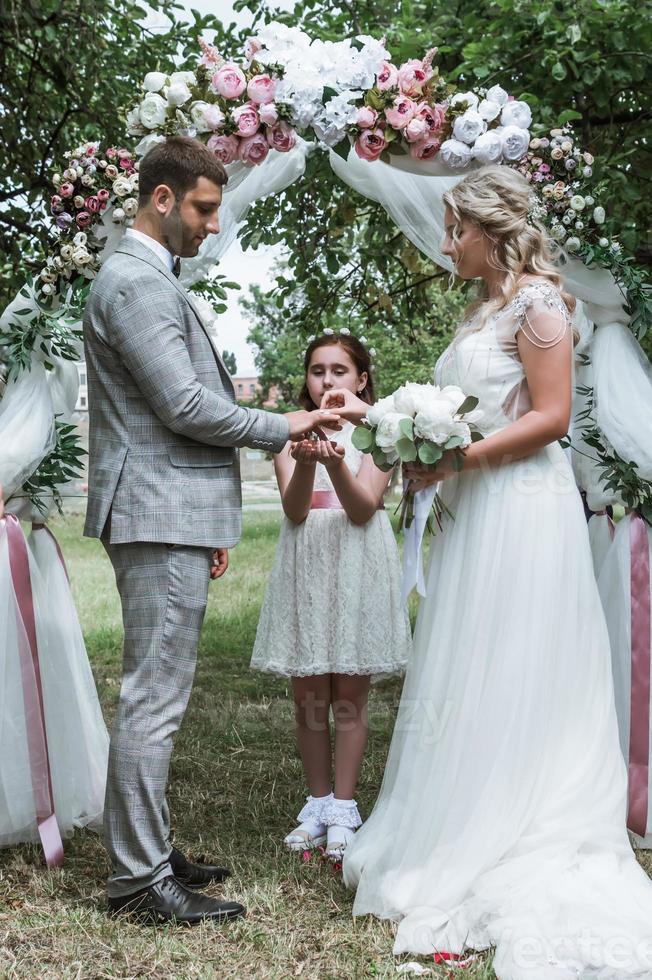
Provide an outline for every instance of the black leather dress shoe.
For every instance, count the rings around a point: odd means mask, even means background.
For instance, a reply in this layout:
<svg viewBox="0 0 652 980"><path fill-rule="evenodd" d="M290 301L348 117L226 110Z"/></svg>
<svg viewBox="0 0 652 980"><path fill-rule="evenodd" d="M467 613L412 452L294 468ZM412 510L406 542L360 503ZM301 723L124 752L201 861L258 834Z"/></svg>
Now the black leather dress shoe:
<svg viewBox="0 0 652 980"><path fill-rule="evenodd" d="M192 863L177 849L173 847L169 860L174 876L186 889L200 889L206 887L214 882L223 882L231 873L229 869L217 866Z"/></svg>
<svg viewBox="0 0 652 980"><path fill-rule="evenodd" d="M172 876L168 876L150 887L128 895L115 898L108 897L108 912L112 916L126 915L148 923L159 923L169 921L191 925L207 920L219 923L244 915L246 910L240 903L220 901L187 890Z"/></svg>

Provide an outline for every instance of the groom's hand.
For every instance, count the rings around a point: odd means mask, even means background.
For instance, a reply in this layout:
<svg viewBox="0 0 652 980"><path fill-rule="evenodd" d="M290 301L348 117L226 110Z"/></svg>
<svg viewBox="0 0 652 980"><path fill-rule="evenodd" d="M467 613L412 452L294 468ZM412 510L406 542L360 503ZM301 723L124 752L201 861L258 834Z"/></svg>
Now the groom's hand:
<svg viewBox="0 0 652 980"><path fill-rule="evenodd" d="M213 551L210 572L210 578L214 580L218 579L224 575L228 568L229 560L229 554L228 549L219 548Z"/></svg>
<svg viewBox="0 0 652 980"><path fill-rule="evenodd" d="M311 432L315 432L321 439L325 437L319 426L324 425L339 431L342 427L341 420L338 414L328 410L316 410L311 412L303 410L302 411L290 412L285 415L290 427L290 440L294 442L303 440Z"/></svg>

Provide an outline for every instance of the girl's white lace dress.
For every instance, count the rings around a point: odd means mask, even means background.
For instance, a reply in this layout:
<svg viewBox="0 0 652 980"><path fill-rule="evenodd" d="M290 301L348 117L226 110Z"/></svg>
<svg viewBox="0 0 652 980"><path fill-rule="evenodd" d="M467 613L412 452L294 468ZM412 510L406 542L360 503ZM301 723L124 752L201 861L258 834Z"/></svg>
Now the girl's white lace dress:
<svg viewBox="0 0 652 980"><path fill-rule="evenodd" d="M282 525L273 567L261 612L251 663L253 668L286 676L305 676L332 673L356 675L387 675L404 670L410 653L411 637L408 615L401 601L400 563L395 539L386 511L378 511L363 527L353 524L342 509L313 509L299 526L285 518ZM355 475L359 472L363 456L351 443L353 425L345 423L344 428L330 437L345 448L345 463ZM317 463L314 490L334 491L326 467Z"/></svg>
<svg viewBox="0 0 652 980"><path fill-rule="evenodd" d="M500 980L568 980L579 977L606 980L652 977L652 884L636 862L626 832L626 771L618 740L608 635L594 576L584 512L565 451L555 442L528 458L487 471L468 471L445 481L441 489L455 517L432 541L426 597L421 603L410 662L380 796L370 817L356 834L344 857L345 882L357 888L353 914L369 913L396 921L395 953L427 953L496 946L494 969ZM436 365L436 382L457 385L480 398L485 436L504 427L529 409L527 385L515 338L522 329L542 348L556 344L570 327L562 298L550 284L536 283L522 289L511 304L479 328L477 318L464 327Z"/></svg>

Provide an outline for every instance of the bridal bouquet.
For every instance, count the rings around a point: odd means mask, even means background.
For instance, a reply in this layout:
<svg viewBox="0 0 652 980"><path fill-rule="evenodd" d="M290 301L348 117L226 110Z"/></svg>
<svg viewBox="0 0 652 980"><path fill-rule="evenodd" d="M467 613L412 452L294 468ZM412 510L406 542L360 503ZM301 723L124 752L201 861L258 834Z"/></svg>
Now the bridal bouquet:
<svg viewBox="0 0 652 980"><path fill-rule="evenodd" d="M426 466L435 466L447 451L453 451L453 466L459 471L464 465L464 451L470 444L483 438L477 426L483 412L477 410L478 400L475 396L467 395L458 386L450 385L442 388L433 384L408 383L370 407L363 425L357 426L352 436L353 444L363 452L372 454L375 465L387 472L398 462L418 462ZM401 523L410 528L414 516L413 495L408 487L401 502ZM442 514L449 512L437 492L433 502L433 513L440 530Z"/></svg>

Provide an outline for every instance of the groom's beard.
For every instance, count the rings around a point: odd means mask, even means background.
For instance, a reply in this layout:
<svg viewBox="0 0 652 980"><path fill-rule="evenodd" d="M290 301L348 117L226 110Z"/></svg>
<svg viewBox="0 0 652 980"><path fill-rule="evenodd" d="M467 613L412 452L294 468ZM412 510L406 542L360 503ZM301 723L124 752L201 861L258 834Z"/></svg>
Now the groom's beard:
<svg viewBox="0 0 652 980"><path fill-rule="evenodd" d="M182 219L178 202L175 202L170 214L164 217L161 230L163 239L166 246L173 255L183 257L191 257L197 254L199 247L195 241L195 237L190 229L185 226Z"/></svg>

